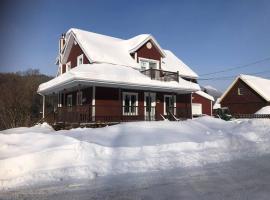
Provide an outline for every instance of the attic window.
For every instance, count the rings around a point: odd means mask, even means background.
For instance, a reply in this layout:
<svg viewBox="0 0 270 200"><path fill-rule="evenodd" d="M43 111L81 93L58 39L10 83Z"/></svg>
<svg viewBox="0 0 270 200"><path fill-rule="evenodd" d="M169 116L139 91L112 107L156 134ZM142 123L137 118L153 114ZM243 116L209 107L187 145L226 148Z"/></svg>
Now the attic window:
<svg viewBox="0 0 270 200"><path fill-rule="evenodd" d="M77 66L84 64L83 63L83 54L81 54L81 55L77 57Z"/></svg>
<svg viewBox="0 0 270 200"><path fill-rule="evenodd" d="M150 49L152 48L152 46L151 42L148 42L146 45L147 48Z"/></svg>
<svg viewBox="0 0 270 200"><path fill-rule="evenodd" d="M238 90L238 94L239 96L243 95L243 88L240 88L239 86Z"/></svg>

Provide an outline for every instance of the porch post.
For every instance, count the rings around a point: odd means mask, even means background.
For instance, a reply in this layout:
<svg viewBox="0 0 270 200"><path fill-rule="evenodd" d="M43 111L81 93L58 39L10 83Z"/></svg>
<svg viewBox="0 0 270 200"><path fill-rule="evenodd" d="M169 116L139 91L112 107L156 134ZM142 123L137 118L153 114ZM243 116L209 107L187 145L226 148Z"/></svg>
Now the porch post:
<svg viewBox="0 0 270 200"><path fill-rule="evenodd" d="M192 102L193 96L192 98L193 94L192 96L193 93L191 93L190 97L191 95L190 107L191 111L190 109L191 113L191 119L193 119L192 106Z"/></svg>
<svg viewBox="0 0 270 200"><path fill-rule="evenodd" d="M95 98L96 88L94 85L92 88L92 121L95 121Z"/></svg>
<svg viewBox="0 0 270 200"><path fill-rule="evenodd" d="M44 120L45 116L45 95L42 95L43 99L43 106L42 117Z"/></svg>

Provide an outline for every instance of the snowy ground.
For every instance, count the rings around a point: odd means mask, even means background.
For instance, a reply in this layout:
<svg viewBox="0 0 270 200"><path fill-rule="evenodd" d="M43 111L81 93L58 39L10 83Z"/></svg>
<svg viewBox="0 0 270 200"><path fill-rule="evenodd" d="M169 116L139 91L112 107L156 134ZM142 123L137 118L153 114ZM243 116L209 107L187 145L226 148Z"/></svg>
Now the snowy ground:
<svg viewBox="0 0 270 200"><path fill-rule="evenodd" d="M215 176L223 177L225 181L225 187L233 188L235 175L243 176L247 182L247 187L255 187L262 178L261 184L268 190L270 188L264 180L269 180L268 174L264 174L270 167L270 160L268 155L270 151L270 119L239 120L228 122L208 117L203 117L197 119L180 122L142 122L126 123L114 126L96 129L75 129L67 131L55 131L45 124L29 128L23 128L11 129L0 132L0 194L6 195L11 194L23 194L21 192L34 188L39 191L52 186L67 194L68 185L72 185L79 190L85 190L83 194L87 194L87 191L93 191L97 182L98 192L112 184L112 193L106 191L111 195L117 196L117 186L131 190L146 182L151 186L146 187L145 191L151 191L157 184L161 184L163 189L167 188L166 181L172 179L172 188L186 188L190 183L207 185L207 181L215 187ZM249 177L245 170L251 171L257 179L257 184L252 186L253 177ZM260 167L253 169L255 161L259 163L266 162ZM45 190L47 195L52 195L53 189ZM85 182L87 187L80 186ZM105 186L104 181L111 184ZM139 186L140 194L144 194ZM190 189L183 195L188 195ZM201 190L205 192L213 190ZM133 181L127 183L128 179ZM103 190L102 194L107 194Z"/></svg>

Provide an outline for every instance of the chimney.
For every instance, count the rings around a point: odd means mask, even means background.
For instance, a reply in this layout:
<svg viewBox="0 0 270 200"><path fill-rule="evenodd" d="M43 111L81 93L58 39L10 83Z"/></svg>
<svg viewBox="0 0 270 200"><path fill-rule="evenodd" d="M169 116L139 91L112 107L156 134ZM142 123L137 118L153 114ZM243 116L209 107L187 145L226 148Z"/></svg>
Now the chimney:
<svg viewBox="0 0 270 200"><path fill-rule="evenodd" d="M61 54L65 44L65 33L62 33L62 34L59 41L59 54Z"/></svg>

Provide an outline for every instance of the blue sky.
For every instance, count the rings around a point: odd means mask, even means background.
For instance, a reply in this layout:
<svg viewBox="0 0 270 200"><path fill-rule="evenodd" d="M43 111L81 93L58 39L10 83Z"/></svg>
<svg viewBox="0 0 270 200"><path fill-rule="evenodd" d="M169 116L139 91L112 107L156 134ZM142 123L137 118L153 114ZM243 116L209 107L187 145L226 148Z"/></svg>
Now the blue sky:
<svg viewBox="0 0 270 200"><path fill-rule="evenodd" d="M125 39L143 33L151 33L163 48L171 50L181 59L200 75L230 68L270 57L270 0L196 0L174 1L152 1L148 0L124 1L112 0L100 1L44 0L30 0L6 1L1 0L0 5L0 68L1 72L24 70L30 68L38 68L43 73L50 75L56 75L57 68L54 64L57 53L59 35L70 28L74 27ZM250 74L260 72L259 76L270 78L270 59L266 61L248 66L237 70L201 77L205 78L214 77L219 79L199 81L203 85L211 85L221 90L225 89L232 80L217 77L232 76L242 73Z"/></svg>

